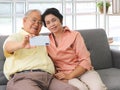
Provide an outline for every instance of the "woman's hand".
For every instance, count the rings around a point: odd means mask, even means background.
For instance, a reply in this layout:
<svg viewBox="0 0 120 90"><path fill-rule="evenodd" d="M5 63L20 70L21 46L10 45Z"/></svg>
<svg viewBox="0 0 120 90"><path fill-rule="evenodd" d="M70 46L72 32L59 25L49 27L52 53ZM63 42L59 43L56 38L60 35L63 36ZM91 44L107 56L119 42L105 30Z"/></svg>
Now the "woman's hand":
<svg viewBox="0 0 120 90"><path fill-rule="evenodd" d="M81 76L81 75L87 71L87 70L79 65L79 66L76 67L71 73L67 74L63 73L64 72L59 72L55 74L55 77L58 79L63 80L67 80Z"/></svg>
<svg viewBox="0 0 120 90"><path fill-rule="evenodd" d="M68 80L72 78L70 75L71 74L66 74L62 72L59 72L55 74L55 77L60 80Z"/></svg>

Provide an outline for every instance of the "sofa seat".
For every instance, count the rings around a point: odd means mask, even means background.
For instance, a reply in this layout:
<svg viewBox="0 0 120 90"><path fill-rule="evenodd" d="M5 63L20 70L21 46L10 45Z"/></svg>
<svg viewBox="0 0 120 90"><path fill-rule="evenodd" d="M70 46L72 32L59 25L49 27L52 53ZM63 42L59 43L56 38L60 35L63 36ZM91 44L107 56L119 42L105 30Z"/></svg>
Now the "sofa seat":
<svg viewBox="0 0 120 90"><path fill-rule="evenodd" d="M6 85L0 85L0 90L6 90Z"/></svg>
<svg viewBox="0 0 120 90"><path fill-rule="evenodd" d="M114 68L111 68L107 69L98 70L96 71L100 74L101 78L106 85L108 88L109 86L109 90L120 90L120 69Z"/></svg>

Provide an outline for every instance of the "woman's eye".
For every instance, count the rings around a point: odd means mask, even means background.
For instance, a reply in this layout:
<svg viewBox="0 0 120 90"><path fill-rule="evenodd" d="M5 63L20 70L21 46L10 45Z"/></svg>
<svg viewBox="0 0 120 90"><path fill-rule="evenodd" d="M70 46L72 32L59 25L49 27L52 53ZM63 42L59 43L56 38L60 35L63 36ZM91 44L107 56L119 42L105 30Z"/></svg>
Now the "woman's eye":
<svg viewBox="0 0 120 90"><path fill-rule="evenodd" d="M51 23L50 22L46 22L47 25Z"/></svg>
<svg viewBox="0 0 120 90"><path fill-rule="evenodd" d="M52 18L52 22L55 22L56 21L55 17L53 20Z"/></svg>

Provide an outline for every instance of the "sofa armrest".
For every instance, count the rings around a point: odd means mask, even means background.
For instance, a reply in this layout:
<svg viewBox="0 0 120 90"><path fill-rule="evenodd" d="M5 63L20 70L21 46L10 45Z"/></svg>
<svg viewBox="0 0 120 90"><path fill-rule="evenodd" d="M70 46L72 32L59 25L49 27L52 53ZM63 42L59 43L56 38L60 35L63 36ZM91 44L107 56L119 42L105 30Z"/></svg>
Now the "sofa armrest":
<svg viewBox="0 0 120 90"><path fill-rule="evenodd" d="M120 68L120 50L112 49L111 50L112 59L113 63L113 67Z"/></svg>
<svg viewBox="0 0 120 90"><path fill-rule="evenodd" d="M0 70L0 85L6 85L8 81L4 75L2 70L1 72Z"/></svg>

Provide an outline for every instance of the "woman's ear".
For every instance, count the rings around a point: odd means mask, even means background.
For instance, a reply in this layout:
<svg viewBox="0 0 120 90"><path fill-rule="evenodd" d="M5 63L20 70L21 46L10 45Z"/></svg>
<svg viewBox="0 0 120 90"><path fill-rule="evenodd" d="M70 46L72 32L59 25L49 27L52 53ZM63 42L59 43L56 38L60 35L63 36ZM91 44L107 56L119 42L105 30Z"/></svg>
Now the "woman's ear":
<svg viewBox="0 0 120 90"><path fill-rule="evenodd" d="M63 26L63 20L62 18L61 23Z"/></svg>

